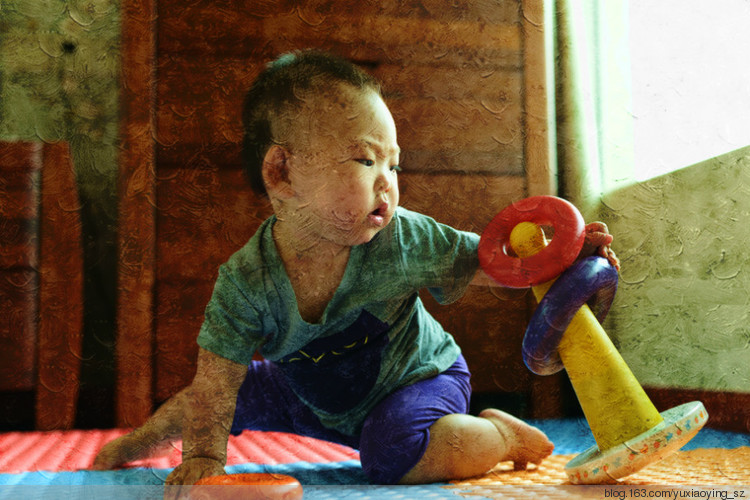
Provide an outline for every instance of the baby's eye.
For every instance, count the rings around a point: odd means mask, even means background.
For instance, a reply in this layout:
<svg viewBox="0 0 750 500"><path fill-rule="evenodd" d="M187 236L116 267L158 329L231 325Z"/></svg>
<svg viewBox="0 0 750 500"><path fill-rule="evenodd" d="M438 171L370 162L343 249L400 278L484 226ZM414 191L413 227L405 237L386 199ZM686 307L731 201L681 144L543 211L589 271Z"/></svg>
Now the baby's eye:
<svg viewBox="0 0 750 500"><path fill-rule="evenodd" d="M398 165L395 165L391 166L391 171L394 172L401 172L402 170L402 168Z"/></svg>
<svg viewBox="0 0 750 500"><path fill-rule="evenodd" d="M365 166L370 167L374 166L375 162L373 160L367 159L358 159L355 161L357 161L364 165Z"/></svg>

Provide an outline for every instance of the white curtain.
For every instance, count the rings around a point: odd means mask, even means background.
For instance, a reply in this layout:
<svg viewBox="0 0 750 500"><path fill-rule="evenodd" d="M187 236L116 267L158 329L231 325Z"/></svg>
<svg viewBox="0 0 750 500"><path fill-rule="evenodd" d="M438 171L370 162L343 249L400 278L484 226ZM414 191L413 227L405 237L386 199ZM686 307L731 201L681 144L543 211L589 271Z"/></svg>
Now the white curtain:
<svg viewBox="0 0 750 500"><path fill-rule="evenodd" d="M633 174L633 144L628 33L628 0L554 0L555 20L555 70L558 178L560 195L577 205L587 220L598 217L602 194L631 181Z"/></svg>

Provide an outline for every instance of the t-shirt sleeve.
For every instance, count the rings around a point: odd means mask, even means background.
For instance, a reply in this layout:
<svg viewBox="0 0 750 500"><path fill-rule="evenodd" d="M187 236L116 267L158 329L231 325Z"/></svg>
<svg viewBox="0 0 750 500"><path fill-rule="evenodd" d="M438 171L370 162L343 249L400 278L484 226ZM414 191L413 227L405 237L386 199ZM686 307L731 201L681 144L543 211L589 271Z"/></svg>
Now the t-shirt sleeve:
<svg viewBox="0 0 750 500"><path fill-rule="evenodd" d="M204 318L197 340L199 346L218 355L233 361L244 364L250 364L254 354L263 342L261 319L260 315L232 277L231 272L225 263L219 270L219 275L215 284L213 294L206 307Z"/></svg>
<svg viewBox="0 0 750 500"><path fill-rule="evenodd" d="M399 219L398 236L401 247L402 263L407 280L417 289L427 288L439 303L446 304L453 302L462 296L475 275L479 267L477 251L480 236L470 232L460 231L438 222L427 216L403 210Z"/></svg>

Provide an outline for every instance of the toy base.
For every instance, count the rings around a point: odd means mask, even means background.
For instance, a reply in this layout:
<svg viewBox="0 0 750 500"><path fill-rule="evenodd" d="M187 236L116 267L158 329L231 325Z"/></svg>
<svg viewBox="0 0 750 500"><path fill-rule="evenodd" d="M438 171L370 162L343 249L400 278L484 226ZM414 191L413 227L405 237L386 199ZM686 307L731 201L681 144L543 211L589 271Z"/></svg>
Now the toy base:
<svg viewBox="0 0 750 500"><path fill-rule="evenodd" d="M595 445L566 463L565 470L571 484L610 484L641 469L650 464L664 458L679 449L697 434L709 417L702 402L695 401L681 405L661 413L663 421L651 429L620 445L602 452Z"/></svg>
<svg viewBox="0 0 750 500"><path fill-rule="evenodd" d="M191 487L188 496L189 500L299 500L303 498L303 489L300 483L295 478L286 475L266 473L241 473L239 474L228 474L204 478Z"/></svg>

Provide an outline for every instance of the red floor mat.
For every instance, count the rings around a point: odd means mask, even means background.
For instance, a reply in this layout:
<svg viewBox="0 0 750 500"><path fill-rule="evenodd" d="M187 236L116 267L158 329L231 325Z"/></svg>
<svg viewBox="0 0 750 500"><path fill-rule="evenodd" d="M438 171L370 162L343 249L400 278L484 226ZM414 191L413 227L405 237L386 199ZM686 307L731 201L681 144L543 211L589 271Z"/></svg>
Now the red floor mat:
<svg viewBox="0 0 750 500"><path fill-rule="evenodd" d="M0 434L0 473L15 473L40 470L53 471L71 471L88 468L99 449L106 443L128 431L120 429L108 430L82 430L39 432L13 432ZM360 459L357 451L347 447L319 440L285 433L246 431L239 436L230 436L228 448L228 465L245 463L278 464L298 462L325 463ZM172 468L180 464L180 442L176 442L174 451L165 456L134 462L133 467Z"/></svg>

